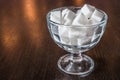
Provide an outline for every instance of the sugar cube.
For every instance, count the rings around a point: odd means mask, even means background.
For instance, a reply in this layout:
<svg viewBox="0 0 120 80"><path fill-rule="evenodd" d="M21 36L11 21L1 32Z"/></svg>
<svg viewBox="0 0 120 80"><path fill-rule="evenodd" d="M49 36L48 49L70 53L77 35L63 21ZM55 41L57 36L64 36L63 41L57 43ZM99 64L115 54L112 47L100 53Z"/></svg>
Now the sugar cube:
<svg viewBox="0 0 120 80"><path fill-rule="evenodd" d="M62 17L63 19L66 14L67 13L69 12L69 9L65 9L63 10L62 11Z"/></svg>
<svg viewBox="0 0 120 80"><path fill-rule="evenodd" d="M66 25L71 25L72 22L76 15L75 13L68 9L66 9L62 11L62 16L63 24Z"/></svg>
<svg viewBox="0 0 120 80"><path fill-rule="evenodd" d="M86 28L86 35L87 37L92 36L93 36L94 33L96 29L96 27L92 27L94 26Z"/></svg>
<svg viewBox="0 0 120 80"><path fill-rule="evenodd" d="M75 18L72 23L72 25L78 26L85 25L88 23L88 19L85 17L86 16L81 13L79 14L75 17Z"/></svg>
<svg viewBox="0 0 120 80"><path fill-rule="evenodd" d="M61 21L62 16L61 11L53 11L55 12L51 12L50 16L50 20L57 23L61 24L62 19Z"/></svg>
<svg viewBox="0 0 120 80"><path fill-rule="evenodd" d="M66 20L64 23L64 25L70 26L72 22L71 20Z"/></svg>
<svg viewBox="0 0 120 80"><path fill-rule="evenodd" d="M78 37L82 37L87 35L86 28L78 28L72 27L74 28L70 28L69 33L70 31L69 35L71 38L75 36L78 38Z"/></svg>
<svg viewBox="0 0 120 80"><path fill-rule="evenodd" d="M78 37L72 37L74 38L70 38L70 45L77 45L78 44L77 41Z"/></svg>
<svg viewBox="0 0 120 80"><path fill-rule="evenodd" d="M78 43L79 42L79 44L84 44L90 41L91 41L91 37L92 37L96 28L95 27L89 28L91 27L85 28L81 27L75 28L74 27L70 29L69 32L70 41L71 45L77 45ZM78 40L79 40L79 41L78 41Z"/></svg>
<svg viewBox="0 0 120 80"><path fill-rule="evenodd" d="M96 21L99 22L103 19L104 15L104 14L96 9L95 10L92 15L91 18L91 19Z"/></svg>
<svg viewBox="0 0 120 80"><path fill-rule="evenodd" d="M77 42L79 42L76 44L81 45L85 45L90 43L92 38L93 37L85 37L81 38L78 38Z"/></svg>
<svg viewBox="0 0 120 80"><path fill-rule="evenodd" d="M81 38L87 35L86 29L78 28L73 28L75 27L71 28L70 29L69 33L70 32L69 34L70 40L71 45L77 45L77 39L80 38Z"/></svg>
<svg viewBox="0 0 120 80"><path fill-rule="evenodd" d="M88 21L87 25L93 25L97 23L99 23L95 20L90 18Z"/></svg>
<svg viewBox="0 0 120 80"><path fill-rule="evenodd" d="M87 4L86 4L81 8L81 12L89 19L94 11L95 9L95 7ZM78 11L78 13L79 13L79 12Z"/></svg>
<svg viewBox="0 0 120 80"><path fill-rule="evenodd" d="M69 28L68 28L65 26L59 26L58 30L59 28L58 32L59 30L59 33L60 39L63 44L69 44Z"/></svg>

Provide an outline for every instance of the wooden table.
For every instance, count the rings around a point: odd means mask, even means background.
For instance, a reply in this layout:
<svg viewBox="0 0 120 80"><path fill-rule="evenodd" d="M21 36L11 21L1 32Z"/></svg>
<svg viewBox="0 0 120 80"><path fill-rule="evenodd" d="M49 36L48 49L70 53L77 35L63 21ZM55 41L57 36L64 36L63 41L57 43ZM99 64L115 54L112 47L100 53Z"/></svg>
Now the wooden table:
<svg viewBox="0 0 120 80"><path fill-rule="evenodd" d="M0 80L120 80L120 4L119 0L0 0ZM87 55L91 56L95 62L95 70L88 76L84 78L80 78L79 76L71 76L63 73L58 70L57 66L57 62L59 58L63 55L67 53L67 52L57 46L52 39L49 34L46 22L46 15L51 9L66 6L80 6L84 4L88 3L95 6L100 9L104 10L108 15L109 18L106 30L104 35L98 45L89 51L88 50Z"/></svg>

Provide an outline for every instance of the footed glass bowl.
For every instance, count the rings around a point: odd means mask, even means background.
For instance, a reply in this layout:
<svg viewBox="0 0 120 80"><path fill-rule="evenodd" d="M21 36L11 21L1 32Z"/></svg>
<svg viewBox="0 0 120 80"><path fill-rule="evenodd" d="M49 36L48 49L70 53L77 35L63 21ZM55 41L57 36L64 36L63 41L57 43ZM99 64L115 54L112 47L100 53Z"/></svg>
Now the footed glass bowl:
<svg viewBox="0 0 120 80"><path fill-rule="evenodd" d="M58 23L57 23L54 21L50 20L51 14L52 12L57 11L61 11L68 8L69 9L73 11L75 13L81 8L79 7L63 7L55 9L54 9L50 11L47 15L47 20L48 28L52 38L58 46L70 53L61 57L58 61L58 65L59 69L68 74L76 75L85 76L86 76L92 72L94 68L94 61L88 56L83 53L89 50L95 46L100 40L105 30L105 28L107 21L108 18L106 13L104 11L100 10L99 11L104 14L104 17L101 22L94 24L90 25L78 26L69 26Z"/></svg>

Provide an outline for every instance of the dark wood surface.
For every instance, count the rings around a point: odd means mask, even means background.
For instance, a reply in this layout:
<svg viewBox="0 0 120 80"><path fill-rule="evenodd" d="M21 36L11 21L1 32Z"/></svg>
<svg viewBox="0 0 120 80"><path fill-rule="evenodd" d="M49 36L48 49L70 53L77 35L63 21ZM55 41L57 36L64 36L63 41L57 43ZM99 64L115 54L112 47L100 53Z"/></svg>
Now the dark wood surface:
<svg viewBox="0 0 120 80"><path fill-rule="evenodd" d="M120 80L120 1L118 0L0 0L0 80ZM100 9L104 10L108 15L109 18L106 30L104 35L98 45L92 49L87 52L86 54L92 57L95 62L95 70L88 76L84 78L80 78L79 76L71 76L63 73L58 70L57 66L57 62L59 58L63 55L67 53L67 52L57 46L52 39L49 34L46 22L46 15L51 9L66 6L80 6L84 4L88 3L95 6Z"/></svg>

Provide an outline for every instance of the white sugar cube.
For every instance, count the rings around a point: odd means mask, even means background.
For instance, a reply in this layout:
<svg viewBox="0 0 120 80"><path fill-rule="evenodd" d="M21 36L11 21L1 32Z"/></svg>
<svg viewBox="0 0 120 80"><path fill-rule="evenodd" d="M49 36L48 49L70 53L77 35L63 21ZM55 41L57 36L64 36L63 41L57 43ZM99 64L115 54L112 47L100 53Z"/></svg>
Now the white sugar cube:
<svg viewBox="0 0 120 80"><path fill-rule="evenodd" d="M76 44L81 45L86 45L91 43L91 41L92 37L82 37L84 38L80 38L76 41L79 43Z"/></svg>
<svg viewBox="0 0 120 80"><path fill-rule="evenodd" d="M86 28L86 36L88 37L93 36L94 33L96 29L96 27L92 26L93 27Z"/></svg>
<svg viewBox="0 0 120 80"><path fill-rule="evenodd" d="M81 13L79 14L75 17L75 18L72 23L72 25L78 26L85 25L88 23L88 19Z"/></svg>
<svg viewBox="0 0 120 80"><path fill-rule="evenodd" d="M69 25L67 26L71 25L72 21L70 20L66 20L64 23L64 25Z"/></svg>
<svg viewBox="0 0 120 80"><path fill-rule="evenodd" d="M86 4L81 8L81 12L89 19L94 11L95 9L95 7L87 4ZM79 12L78 11L78 13L79 13Z"/></svg>
<svg viewBox="0 0 120 80"><path fill-rule="evenodd" d="M71 45L77 45L78 43L79 42L79 46L80 44L84 44L88 42L91 41L91 37L93 36L95 30L95 27L92 27L92 28L88 27L88 28L82 28L82 27L75 28L73 27L73 28L70 28L70 30L69 30L69 39L70 39L70 43L71 43ZM78 41L79 40L79 41Z"/></svg>
<svg viewBox="0 0 120 80"><path fill-rule="evenodd" d="M72 37L74 38L70 38L70 45L77 45L78 44L77 41L78 37Z"/></svg>
<svg viewBox="0 0 120 80"><path fill-rule="evenodd" d="M76 15L74 12L68 9L66 9L62 11L62 16L64 20L69 20L73 19Z"/></svg>
<svg viewBox="0 0 120 80"><path fill-rule="evenodd" d="M70 28L69 32L71 32L69 34L70 38L73 38L74 36L79 37L83 37L87 35L86 28L76 28L72 27L74 28Z"/></svg>
<svg viewBox="0 0 120 80"><path fill-rule="evenodd" d="M69 44L69 28L68 28L65 26L62 26L58 27L59 31L58 29L59 33L60 39L63 44Z"/></svg>
<svg viewBox="0 0 120 80"><path fill-rule="evenodd" d="M71 28L70 29L69 36L70 40L70 44L73 45L77 45L77 39L80 38L81 38L87 35L86 29L78 28L73 28L75 27Z"/></svg>
<svg viewBox="0 0 120 80"><path fill-rule="evenodd" d="M93 19L89 19L88 23L86 24L89 25L93 25L99 22L97 22L97 21Z"/></svg>
<svg viewBox="0 0 120 80"><path fill-rule="evenodd" d="M72 22L76 15L75 13L68 9L66 9L62 11L62 16L63 24L66 25L71 25Z"/></svg>
<svg viewBox="0 0 120 80"><path fill-rule="evenodd" d="M96 9L93 13L91 17L91 19L96 21L99 22L103 19L104 15L104 14Z"/></svg>
<svg viewBox="0 0 120 80"><path fill-rule="evenodd" d="M62 15L61 11L53 11L55 12L51 12L50 16L50 20L57 23L61 24L62 19L61 21Z"/></svg>
<svg viewBox="0 0 120 80"><path fill-rule="evenodd" d="M80 35L80 31L76 29L72 28L71 27L69 35L70 39L70 44L73 45L77 45L77 39L79 36Z"/></svg>
<svg viewBox="0 0 120 80"><path fill-rule="evenodd" d="M69 11L69 9L64 9L62 12L62 18L64 18L64 17Z"/></svg>
<svg viewBox="0 0 120 80"><path fill-rule="evenodd" d="M62 44L64 44L69 45L70 43L69 37L61 36L60 39Z"/></svg>

